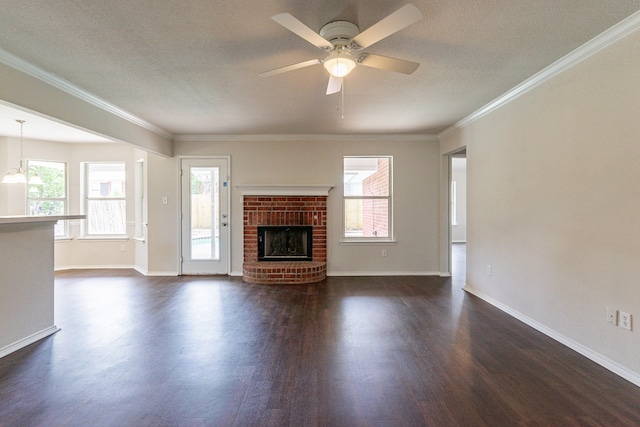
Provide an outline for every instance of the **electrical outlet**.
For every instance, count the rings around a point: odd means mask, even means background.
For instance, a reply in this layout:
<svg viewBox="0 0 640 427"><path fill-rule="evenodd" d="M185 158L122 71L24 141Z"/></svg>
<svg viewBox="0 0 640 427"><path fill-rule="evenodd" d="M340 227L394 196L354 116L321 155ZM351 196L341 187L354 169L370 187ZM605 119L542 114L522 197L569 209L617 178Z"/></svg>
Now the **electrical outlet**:
<svg viewBox="0 0 640 427"><path fill-rule="evenodd" d="M631 315L631 314L624 312L620 311L620 327L627 330L631 331L632 329L631 320L632 322Z"/></svg>
<svg viewBox="0 0 640 427"><path fill-rule="evenodd" d="M607 322L612 325L617 326L618 315L618 311L614 309L607 307Z"/></svg>
<svg viewBox="0 0 640 427"><path fill-rule="evenodd" d="M382 251L382 256L385 257L387 256L387 251L388 250L384 249Z"/></svg>
<svg viewBox="0 0 640 427"><path fill-rule="evenodd" d="M486 272L487 276L492 276L492 267L491 265L487 265L486 270Z"/></svg>
<svg viewBox="0 0 640 427"><path fill-rule="evenodd" d="M120 247L120 251L123 252L125 251L125 245L121 245Z"/></svg>

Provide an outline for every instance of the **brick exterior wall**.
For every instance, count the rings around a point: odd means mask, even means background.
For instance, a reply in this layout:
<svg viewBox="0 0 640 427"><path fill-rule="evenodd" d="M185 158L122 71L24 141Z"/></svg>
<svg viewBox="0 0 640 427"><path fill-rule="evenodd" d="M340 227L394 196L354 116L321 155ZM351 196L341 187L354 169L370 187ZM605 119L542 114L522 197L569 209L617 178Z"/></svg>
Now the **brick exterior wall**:
<svg viewBox="0 0 640 427"><path fill-rule="evenodd" d="M253 283L310 283L322 280L326 277L327 243L326 223L327 219L327 196L245 196L243 203L244 244L244 256L243 277L245 281ZM262 225L305 225L313 227L313 233L312 262L258 262L258 228Z"/></svg>
<svg viewBox="0 0 640 427"><path fill-rule="evenodd" d="M387 200L372 200L363 200L363 214L362 223L363 237L389 237L388 222L388 205ZM387 196L389 189L389 159L378 159L378 171L363 181L363 195L368 196Z"/></svg>

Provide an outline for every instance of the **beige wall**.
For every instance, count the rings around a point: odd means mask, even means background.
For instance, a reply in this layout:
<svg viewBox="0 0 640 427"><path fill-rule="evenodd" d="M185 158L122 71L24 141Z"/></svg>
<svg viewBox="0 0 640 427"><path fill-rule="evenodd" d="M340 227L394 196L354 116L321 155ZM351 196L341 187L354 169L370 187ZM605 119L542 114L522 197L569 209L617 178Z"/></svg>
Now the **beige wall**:
<svg viewBox="0 0 640 427"><path fill-rule="evenodd" d="M150 154L148 158L147 179L147 192L148 224L147 239L148 261L148 275L176 275L179 271L179 214L180 210L179 191L179 165L178 158L166 158ZM169 204L163 205L161 199L166 196Z"/></svg>
<svg viewBox="0 0 640 427"><path fill-rule="evenodd" d="M467 288L491 301L636 382L640 383L640 329L629 332L606 323L606 306L630 312L640 320L640 166L640 92L638 84L640 73L640 32L635 32L504 106L446 136L442 141L441 152L446 153L463 146L467 147L468 169ZM492 275L487 274L487 265L492 265Z"/></svg>
<svg viewBox="0 0 640 427"><path fill-rule="evenodd" d="M438 243L438 205L434 202L438 197L439 154L437 142L411 139L386 141L378 137L369 140L258 141L202 142L177 142L174 151L177 156L231 155L231 226L232 274L242 274L242 194L234 187L241 184L323 184L334 185L328 199L328 274L439 274ZM342 158L347 155L392 155L394 164L394 235L397 240L396 244L372 245L353 245L341 243L342 229ZM382 249L387 249L388 257L382 257Z"/></svg>
<svg viewBox="0 0 640 427"><path fill-rule="evenodd" d="M178 154L185 156L230 155L231 191L231 274L240 275L242 271L242 195L235 186L239 184L333 184L328 201L328 252L329 274L439 274L438 243L438 205L433 202L438 196L439 153L437 142L412 139L387 141L377 137L366 141L355 140L327 141L279 141L185 142L177 143ZM129 237L134 237L134 179L135 161L144 159L146 176L144 185L146 193L144 222L149 224L145 231L144 241L126 240L81 240L79 221L71 222L70 231L72 239L56 242L56 269L98 267L135 268L148 275L174 275L179 273L179 157L167 158L147 153L123 144L68 144L38 141L25 141L25 157L68 162L69 190L69 214L81 213L80 163L90 161L125 161L127 169L127 220ZM342 158L346 155L392 155L394 159L394 235L396 242L391 244L346 244L342 242ZM24 211L24 186L14 186L8 206L19 207L21 215ZM168 199L168 205L161 204L164 197ZM381 256L384 248L388 256Z"/></svg>

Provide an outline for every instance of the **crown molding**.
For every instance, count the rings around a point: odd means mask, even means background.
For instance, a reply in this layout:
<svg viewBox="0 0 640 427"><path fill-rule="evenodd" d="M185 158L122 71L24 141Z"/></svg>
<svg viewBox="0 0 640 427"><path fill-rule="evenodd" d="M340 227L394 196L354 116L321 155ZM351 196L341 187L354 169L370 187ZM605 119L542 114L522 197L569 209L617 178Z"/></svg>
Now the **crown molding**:
<svg viewBox="0 0 640 427"><path fill-rule="evenodd" d="M640 11L631 15L620 22L532 76L507 92L438 134L438 139L441 140L457 130L465 127L484 116L516 99L536 87L578 64L596 53L640 28Z"/></svg>
<svg viewBox="0 0 640 427"><path fill-rule="evenodd" d="M322 184L317 185L313 184L306 185L302 184L301 185L271 184L242 184L234 186L239 189L242 195L247 196L328 196L330 190L335 186Z"/></svg>
<svg viewBox="0 0 640 427"><path fill-rule="evenodd" d="M174 136L166 131L142 119L111 103L98 97L66 80L60 77L45 71L10 53L0 48L0 62L17 70L46 83L53 87L82 100L94 106L128 121L167 139L171 140Z"/></svg>
<svg viewBox="0 0 640 427"><path fill-rule="evenodd" d="M176 135L173 139L174 142L257 142L292 141L314 141L335 142L370 141L410 141L433 142L439 142L438 135L418 134L273 134L221 135L217 134L205 135L188 135Z"/></svg>

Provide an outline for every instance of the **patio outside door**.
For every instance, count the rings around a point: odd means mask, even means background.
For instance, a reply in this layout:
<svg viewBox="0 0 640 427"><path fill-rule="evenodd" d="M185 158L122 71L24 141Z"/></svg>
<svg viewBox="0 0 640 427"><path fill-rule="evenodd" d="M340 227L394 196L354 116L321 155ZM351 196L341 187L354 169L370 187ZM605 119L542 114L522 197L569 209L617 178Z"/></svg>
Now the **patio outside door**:
<svg viewBox="0 0 640 427"><path fill-rule="evenodd" d="M181 228L181 274L228 274L229 266L228 249L229 229L228 202L228 159L213 158L215 159L181 159L181 165L182 223Z"/></svg>

